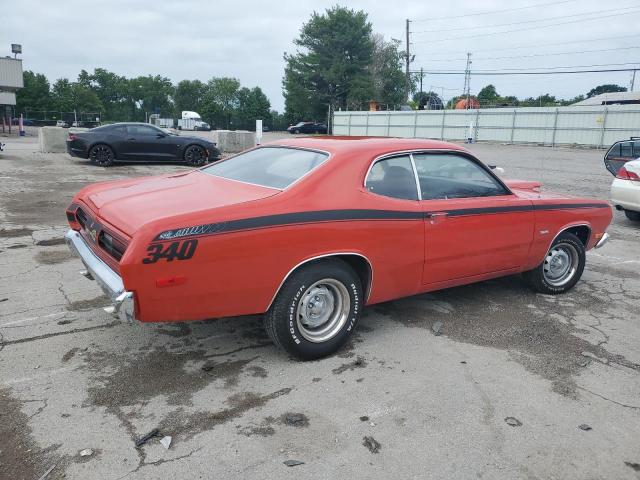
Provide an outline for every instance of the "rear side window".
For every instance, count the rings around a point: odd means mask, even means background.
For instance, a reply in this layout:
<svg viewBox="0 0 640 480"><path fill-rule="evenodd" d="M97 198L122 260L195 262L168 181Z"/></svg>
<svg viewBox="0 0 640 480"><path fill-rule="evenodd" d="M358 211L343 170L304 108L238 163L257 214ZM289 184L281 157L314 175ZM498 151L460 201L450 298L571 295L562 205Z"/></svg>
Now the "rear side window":
<svg viewBox="0 0 640 480"><path fill-rule="evenodd" d="M126 132L126 126L122 125L116 125L118 126L114 126L110 129L110 133L123 134L127 133Z"/></svg>
<svg viewBox="0 0 640 480"><path fill-rule="evenodd" d="M631 142L624 142L620 144L621 152L621 156L624 157L629 157L629 158L633 157L633 149L632 151L633 143Z"/></svg>
<svg viewBox="0 0 640 480"><path fill-rule="evenodd" d="M412 166L411 161L409 156L400 156L382 160L375 163L372 167L365 181L365 187L370 191L377 194L389 197L408 200L418 200L416 181Z"/></svg>
<svg viewBox="0 0 640 480"><path fill-rule="evenodd" d="M459 155L449 154L419 154L414 156L417 171L423 200L498 196L510 193L488 172L479 165L467 158Z"/></svg>
<svg viewBox="0 0 640 480"><path fill-rule="evenodd" d="M607 158L618 157L621 155L621 150L620 143L617 143L612 146L607 154Z"/></svg>
<svg viewBox="0 0 640 480"><path fill-rule="evenodd" d="M633 154L634 158L636 158L640 157L640 141L635 141L634 143L633 150Z"/></svg>
<svg viewBox="0 0 640 480"><path fill-rule="evenodd" d="M262 147L235 156L223 161L211 165L201 170L208 174L234 180L271 188L283 189L326 161L329 156L325 153L307 150L279 147Z"/></svg>

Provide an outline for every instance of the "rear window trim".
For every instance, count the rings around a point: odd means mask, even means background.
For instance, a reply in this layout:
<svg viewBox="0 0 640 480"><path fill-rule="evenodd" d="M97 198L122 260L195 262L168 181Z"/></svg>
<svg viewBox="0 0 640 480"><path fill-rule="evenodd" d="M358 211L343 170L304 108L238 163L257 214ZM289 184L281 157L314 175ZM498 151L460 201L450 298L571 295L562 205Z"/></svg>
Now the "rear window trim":
<svg viewBox="0 0 640 480"><path fill-rule="evenodd" d="M326 164L332 159L332 153L324 150L293 146L272 144L272 145L257 146L251 149L245 150L213 164L217 165L223 162L226 162L240 155L254 150L272 148L297 150L315 153L319 153L327 155L326 160L322 162L288 185L284 188L281 188L234 179L208 173L204 170L213 165L207 165L197 170L210 176L240 183L276 190L281 192L286 190L302 180L316 170Z"/></svg>

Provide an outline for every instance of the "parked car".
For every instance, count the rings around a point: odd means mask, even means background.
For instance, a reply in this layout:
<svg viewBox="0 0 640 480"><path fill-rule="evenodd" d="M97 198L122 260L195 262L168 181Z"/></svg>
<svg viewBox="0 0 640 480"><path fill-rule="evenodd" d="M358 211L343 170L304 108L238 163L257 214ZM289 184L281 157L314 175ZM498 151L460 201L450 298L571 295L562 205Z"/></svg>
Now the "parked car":
<svg viewBox="0 0 640 480"><path fill-rule="evenodd" d="M292 134L297 134L301 133L310 134L327 134L327 127L325 124L314 122L299 122L298 124L292 125L287 128L287 131Z"/></svg>
<svg viewBox="0 0 640 480"><path fill-rule="evenodd" d="M69 124L63 120L57 120L56 123L56 127L67 128L69 128Z"/></svg>
<svg viewBox="0 0 640 480"><path fill-rule="evenodd" d="M518 273L539 293L556 294L568 291L578 282L585 266L585 251L605 244L612 211L607 202L539 192L539 182L503 181L461 145L429 140L386 138L306 138L272 142L191 172L87 185L75 196L66 212L71 229L65 236L72 251L81 257L89 276L97 281L114 304L109 310L121 318L152 322L173 322L264 313L266 330L274 343L299 359L315 359L336 351L352 335L363 307L397 298Z"/></svg>
<svg viewBox="0 0 640 480"><path fill-rule="evenodd" d="M626 163L619 169L611 187L611 199L616 209L623 210L629 220L640 221L640 159L630 161Z"/></svg>
<svg viewBox="0 0 640 480"><path fill-rule="evenodd" d="M640 137L631 137L630 140L620 141L613 144L605 154L604 161L607 170L615 176L616 176L619 170L626 162L640 158Z"/></svg>
<svg viewBox="0 0 640 480"><path fill-rule="evenodd" d="M208 161L218 161L221 154L215 143L198 137L180 136L152 125L143 123L116 123L95 128L89 131L80 133L70 133L67 139L67 151L70 155L82 158L88 158L92 163L106 168L117 161L160 161L183 162L193 166L202 166Z"/></svg>

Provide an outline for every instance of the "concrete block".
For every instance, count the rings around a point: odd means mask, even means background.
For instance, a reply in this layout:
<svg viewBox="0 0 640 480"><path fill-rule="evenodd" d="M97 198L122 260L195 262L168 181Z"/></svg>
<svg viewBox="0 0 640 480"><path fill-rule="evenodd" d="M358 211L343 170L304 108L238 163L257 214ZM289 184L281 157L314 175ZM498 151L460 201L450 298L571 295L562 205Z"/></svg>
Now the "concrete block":
<svg viewBox="0 0 640 480"><path fill-rule="evenodd" d="M213 141L217 143L218 148L224 153L233 153L242 151L255 146L256 144L256 139L255 132L245 131L216 130L212 131Z"/></svg>
<svg viewBox="0 0 640 480"><path fill-rule="evenodd" d="M71 128L67 129L60 127L41 127L38 132L40 151L43 153L62 153L66 152L66 140L69 133L76 133L89 130L85 128Z"/></svg>

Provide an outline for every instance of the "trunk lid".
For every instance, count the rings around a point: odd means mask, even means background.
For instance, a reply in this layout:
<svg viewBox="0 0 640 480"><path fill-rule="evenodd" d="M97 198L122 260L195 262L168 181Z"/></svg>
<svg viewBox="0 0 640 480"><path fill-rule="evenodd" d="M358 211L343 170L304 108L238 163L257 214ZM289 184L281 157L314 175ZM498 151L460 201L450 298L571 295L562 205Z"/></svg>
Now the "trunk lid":
<svg viewBox="0 0 640 480"><path fill-rule="evenodd" d="M145 223L163 218L258 200L277 194L279 190L248 184L213 176L196 170L188 173L141 178L94 185L80 192L79 198L87 203L101 218L130 236Z"/></svg>

